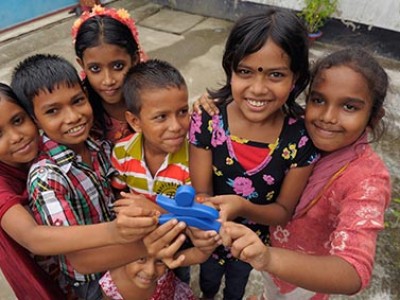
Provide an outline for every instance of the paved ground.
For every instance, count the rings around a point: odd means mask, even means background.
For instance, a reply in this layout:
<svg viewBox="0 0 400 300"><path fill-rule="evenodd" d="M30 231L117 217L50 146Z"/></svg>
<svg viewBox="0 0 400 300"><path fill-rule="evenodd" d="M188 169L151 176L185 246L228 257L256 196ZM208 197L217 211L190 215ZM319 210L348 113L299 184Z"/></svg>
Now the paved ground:
<svg viewBox="0 0 400 300"><path fill-rule="evenodd" d="M174 11L153 3L149 0L120 0L109 4L115 7L123 7L129 10L136 20L140 34L140 39L143 47L150 57L167 60L181 70L188 84L191 99L194 99L204 91L206 87L215 87L224 80L223 73L220 64L225 39L232 25L229 21ZM11 70L19 61L29 55L36 53L55 53L63 56L71 61L75 62L70 33L71 26L76 17L65 12L28 25L23 28L15 30L0 35L0 81L9 83ZM392 79L394 94L400 93L400 62L381 58ZM2 276L0 276L0 299L5 300L16 299ZM311 52L313 59L331 50L333 46L327 46L318 42L313 45ZM247 295L260 290L260 277L256 274L252 274ZM193 275L194 289L197 293L196 267Z"/></svg>

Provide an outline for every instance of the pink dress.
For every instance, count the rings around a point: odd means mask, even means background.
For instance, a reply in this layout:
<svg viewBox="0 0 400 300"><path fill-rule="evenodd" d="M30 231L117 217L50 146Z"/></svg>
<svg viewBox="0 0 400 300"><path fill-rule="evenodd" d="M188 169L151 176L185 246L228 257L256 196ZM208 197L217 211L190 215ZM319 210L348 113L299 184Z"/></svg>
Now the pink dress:
<svg viewBox="0 0 400 300"><path fill-rule="evenodd" d="M180 281L175 275L172 271L168 271L158 280L156 289L150 300L196 300L189 286L185 283ZM114 300L123 300L122 296L119 292L117 287L112 278L109 271L98 281L105 295Z"/></svg>
<svg viewBox="0 0 400 300"><path fill-rule="evenodd" d="M362 149L357 156L331 185L325 191L322 196L306 213L295 218L284 227L279 226L270 228L271 237L271 244L276 247L285 248L316 255L334 255L342 258L352 265L360 277L363 288L367 286L370 280L373 267L377 236L378 232L384 228L384 211L388 206L391 198L390 175L383 162L368 144L363 144ZM266 283L264 294L265 299L288 299L328 299L329 295L311 292L292 285L265 273Z"/></svg>

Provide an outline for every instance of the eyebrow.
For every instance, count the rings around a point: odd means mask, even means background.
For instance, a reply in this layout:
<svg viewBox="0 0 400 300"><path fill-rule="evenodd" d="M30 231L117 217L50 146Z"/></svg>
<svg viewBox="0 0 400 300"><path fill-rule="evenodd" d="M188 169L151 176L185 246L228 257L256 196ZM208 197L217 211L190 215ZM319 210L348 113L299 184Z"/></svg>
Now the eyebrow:
<svg viewBox="0 0 400 300"><path fill-rule="evenodd" d="M262 65L263 71L270 71L268 72L275 71L285 71L290 70L290 68L286 66L279 66L268 68L264 68ZM243 63L239 63L237 67L237 68L242 67L254 70L257 70L260 66L253 67L249 65Z"/></svg>

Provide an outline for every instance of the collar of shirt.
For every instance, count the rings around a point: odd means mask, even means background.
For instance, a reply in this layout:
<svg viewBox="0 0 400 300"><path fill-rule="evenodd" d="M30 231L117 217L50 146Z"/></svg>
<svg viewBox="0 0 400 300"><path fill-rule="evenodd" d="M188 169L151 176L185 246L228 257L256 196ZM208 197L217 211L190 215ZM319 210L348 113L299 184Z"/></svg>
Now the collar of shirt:
<svg viewBox="0 0 400 300"><path fill-rule="evenodd" d="M81 161L81 158L71 149L66 146L67 145L60 144L51 139L43 133L42 138L42 142L40 147L41 152L45 152L49 154L55 162L64 172L68 172L71 167L72 163L76 160L77 161ZM99 145L93 139L89 137L85 142L90 152L93 153L93 152L97 153L101 150Z"/></svg>

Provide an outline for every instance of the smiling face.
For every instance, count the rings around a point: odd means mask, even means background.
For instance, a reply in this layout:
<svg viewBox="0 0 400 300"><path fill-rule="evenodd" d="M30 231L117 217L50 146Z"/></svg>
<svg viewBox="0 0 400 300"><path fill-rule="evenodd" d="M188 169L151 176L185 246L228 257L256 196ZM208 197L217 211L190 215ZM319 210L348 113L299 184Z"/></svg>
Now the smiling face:
<svg viewBox="0 0 400 300"><path fill-rule="evenodd" d="M85 72L92 87L101 97L106 104L110 105L119 103L123 101L122 92L122 88L124 77L128 70L138 62L138 60L133 60L132 58L125 49L115 45L107 44L101 44L98 46L86 49L83 54L82 61L78 57L78 62Z"/></svg>
<svg viewBox="0 0 400 300"><path fill-rule="evenodd" d="M325 152L330 152L338 150L355 142L366 129L370 117L372 106L372 101L367 83L363 76L347 66L337 66L327 69L323 69L317 76L312 86L310 95L307 101L305 116L306 127L309 134L316 147Z"/></svg>
<svg viewBox="0 0 400 300"><path fill-rule="evenodd" d="M165 155L176 152L181 148L189 128L189 121L188 92L186 86L180 88L172 87L168 88L144 90L140 93L140 97L142 104L139 116L136 116L128 111L126 114L126 118L131 127L137 132L142 132L144 137L144 149L146 153L150 153L154 155Z"/></svg>
<svg viewBox="0 0 400 300"><path fill-rule="evenodd" d="M280 110L287 100L296 78L290 68L290 59L287 54L270 39L268 39L264 46L258 51L245 57L239 64L237 70L234 70L231 81L231 86L234 103L240 111L242 116L252 122L263 122L275 116Z"/></svg>
<svg viewBox="0 0 400 300"><path fill-rule="evenodd" d="M36 126L26 112L21 107L14 103L6 100L0 94L0 111L3 112L0 118L0 161L1 161L11 166L17 167L21 167L30 162L35 158L38 152L38 137L39 139L38 131Z"/></svg>
<svg viewBox="0 0 400 300"><path fill-rule="evenodd" d="M142 289L148 289L155 286L158 279L166 272L167 268L165 264L160 260L150 257L142 258L136 261L125 266L125 270L130 280L138 287Z"/></svg>
<svg viewBox="0 0 400 300"><path fill-rule="evenodd" d="M65 145L79 153L79 150L89 136L89 132L92 126L93 118L92 109L86 95L79 84L69 87L65 84L61 84L50 93L47 91L40 91L38 95L34 97L33 102L35 119L39 128L41 128L49 138L61 144Z"/></svg>

